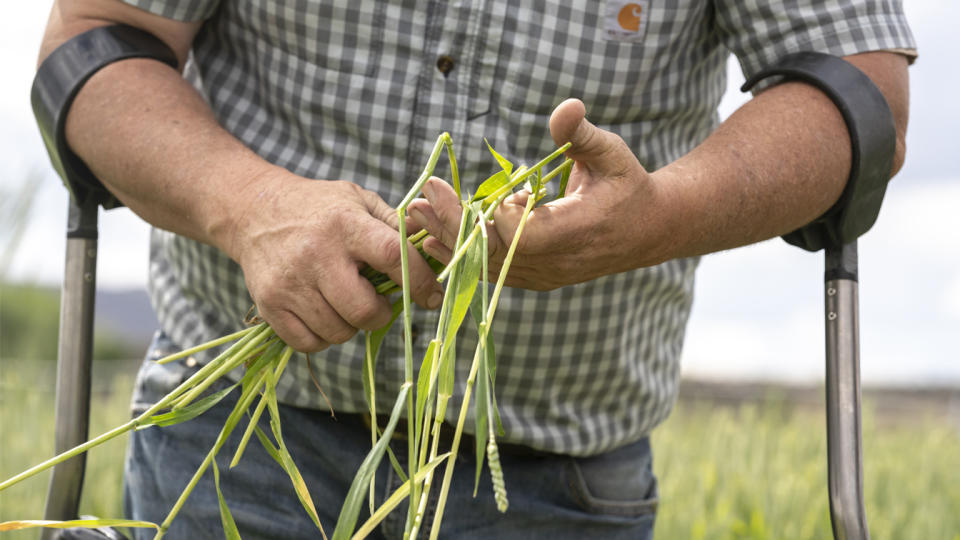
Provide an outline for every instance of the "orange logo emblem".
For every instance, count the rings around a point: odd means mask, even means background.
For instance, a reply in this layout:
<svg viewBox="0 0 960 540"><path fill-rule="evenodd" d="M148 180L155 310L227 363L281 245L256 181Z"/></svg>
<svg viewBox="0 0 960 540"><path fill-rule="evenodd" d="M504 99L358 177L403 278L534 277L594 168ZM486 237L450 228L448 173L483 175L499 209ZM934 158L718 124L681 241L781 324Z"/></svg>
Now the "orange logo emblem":
<svg viewBox="0 0 960 540"><path fill-rule="evenodd" d="M617 22L622 29L632 32L637 32L640 28L642 6L635 3L630 3L623 6L619 11L617 18Z"/></svg>

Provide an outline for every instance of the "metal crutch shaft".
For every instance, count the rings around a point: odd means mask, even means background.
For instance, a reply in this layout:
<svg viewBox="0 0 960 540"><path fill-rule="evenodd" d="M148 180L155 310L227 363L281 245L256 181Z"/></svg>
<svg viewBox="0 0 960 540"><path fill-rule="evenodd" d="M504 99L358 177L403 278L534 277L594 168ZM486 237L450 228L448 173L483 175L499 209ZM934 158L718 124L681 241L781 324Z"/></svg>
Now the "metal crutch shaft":
<svg viewBox="0 0 960 540"><path fill-rule="evenodd" d="M834 536L838 540L869 540L863 495L863 485L859 356L858 283L857 244L855 240L841 247L827 247L825 258L826 364L826 397L829 499L831 520Z"/></svg>
<svg viewBox="0 0 960 540"><path fill-rule="evenodd" d="M61 300L56 399L55 454L62 453L86 441L88 437L96 276L98 204L90 198L78 205L71 196L68 219L65 269ZM50 479L44 517L49 520L69 520L77 517L85 467L85 454L81 454L54 467ZM54 529L45 529L42 535L44 540L55 537Z"/></svg>

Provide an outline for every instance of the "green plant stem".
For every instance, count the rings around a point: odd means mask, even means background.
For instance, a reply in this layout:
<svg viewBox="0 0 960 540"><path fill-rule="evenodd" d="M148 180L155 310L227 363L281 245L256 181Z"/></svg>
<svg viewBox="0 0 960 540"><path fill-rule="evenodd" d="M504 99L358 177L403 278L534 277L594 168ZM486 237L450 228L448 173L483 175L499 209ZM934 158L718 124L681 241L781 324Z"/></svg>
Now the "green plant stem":
<svg viewBox="0 0 960 540"><path fill-rule="evenodd" d="M186 391L205 378L221 364L226 360L228 350L203 367L139 416L122 425L117 427L47 460L23 472L0 483L0 491L5 489L84 452L125 433L144 423L147 419L166 407ZM248 338L256 331L261 331L267 325L263 324L236 334L241 334L244 338Z"/></svg>
<svg viewBox="0 0 960 540"><path fill-rule="evenodd" d="M479 366L480 351L489 331L488 321L492 321L507 274L511 262L528 217L536 202L536 196L529 197L503 264L485 316L485 320L480 325L478 343L466 385L457 425L454 433L454 437L446 467L432 527L430 539L437 540L441 523L461 437L467 414L473 386Z"/></svg>
<svg viewBox="0 0 960 540"><path fill-rule="evenodd" d="M257 330L251 333L249 341L244 344L238 351L215 370L209 377L178 399L173 409L177 410L185 406L195 399L205 390L217 380L224 375L244 363L249 357L251 352L255 350L259 345L269 338L275 335L273 330L268 325L264 324Z"/></svg>
<svg viewBox="0 0 960 540"><path fill-rule="evenodd" d="M193 355L195 354L241 338L257 330L258 326L252 326L239 331L196 346L165 357L156 361L157 364L164 364Z"/></svg>
<svg viewBox="0 0 960 540"><path fill-rule="evenodd" d="M153 540L159 540L165 534L173 520L182 508L198 482L229 436L243 412L248 408L257 394L256 389L263 385L264 380L268 373L268 367L264 367L256 376L248 391L241 396L227 420L214 445L200 465L161 525Z"/></svg>

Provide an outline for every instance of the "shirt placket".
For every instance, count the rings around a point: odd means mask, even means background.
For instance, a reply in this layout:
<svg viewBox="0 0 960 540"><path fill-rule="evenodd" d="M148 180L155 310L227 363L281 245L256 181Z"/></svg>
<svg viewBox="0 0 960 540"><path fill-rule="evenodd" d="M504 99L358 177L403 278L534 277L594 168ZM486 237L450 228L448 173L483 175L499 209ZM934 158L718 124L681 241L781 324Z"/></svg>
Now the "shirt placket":
<svg viewBox="0 0 960 540"><path fill-rule="evenodd" d="M427 155L441 133L449 132L452 136L459 153L465 143L472 144L477 141L466 141L467 123L489 112L503 28L503 13L506 8L505 3L486 0L465 0L460 2L431 2L430 6L415 102L415 113L413 119L408 177L415 178L421 171ZM441 161L436 172L442 176L450 173L446 161Z"/></svg>

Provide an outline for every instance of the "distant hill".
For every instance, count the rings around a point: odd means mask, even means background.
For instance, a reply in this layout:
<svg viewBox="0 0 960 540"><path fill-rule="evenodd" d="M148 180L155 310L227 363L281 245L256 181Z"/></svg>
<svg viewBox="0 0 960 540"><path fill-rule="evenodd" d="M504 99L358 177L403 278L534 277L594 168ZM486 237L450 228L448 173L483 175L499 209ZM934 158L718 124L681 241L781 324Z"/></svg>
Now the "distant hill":
<svg viewBox="0 0 960 540"><path fill-rule="evenodd" d="M56 287L21 284L0 283L0 358L53 360L57 358L60 300L60 289ZM137 359L142 357L157 326L157 322L144 289L116 290L99 290L96 296L94 357L102 359Z"/></svg>
<svg viewBox="0 0 960 540"><path fill-rule="evenodd" d="M96 299L96 325L100 329L127 343L137 350L145 351L155 331L158 327L158 322L150 303L148 295L144 289L112 290L97 290Z"/></svg>

